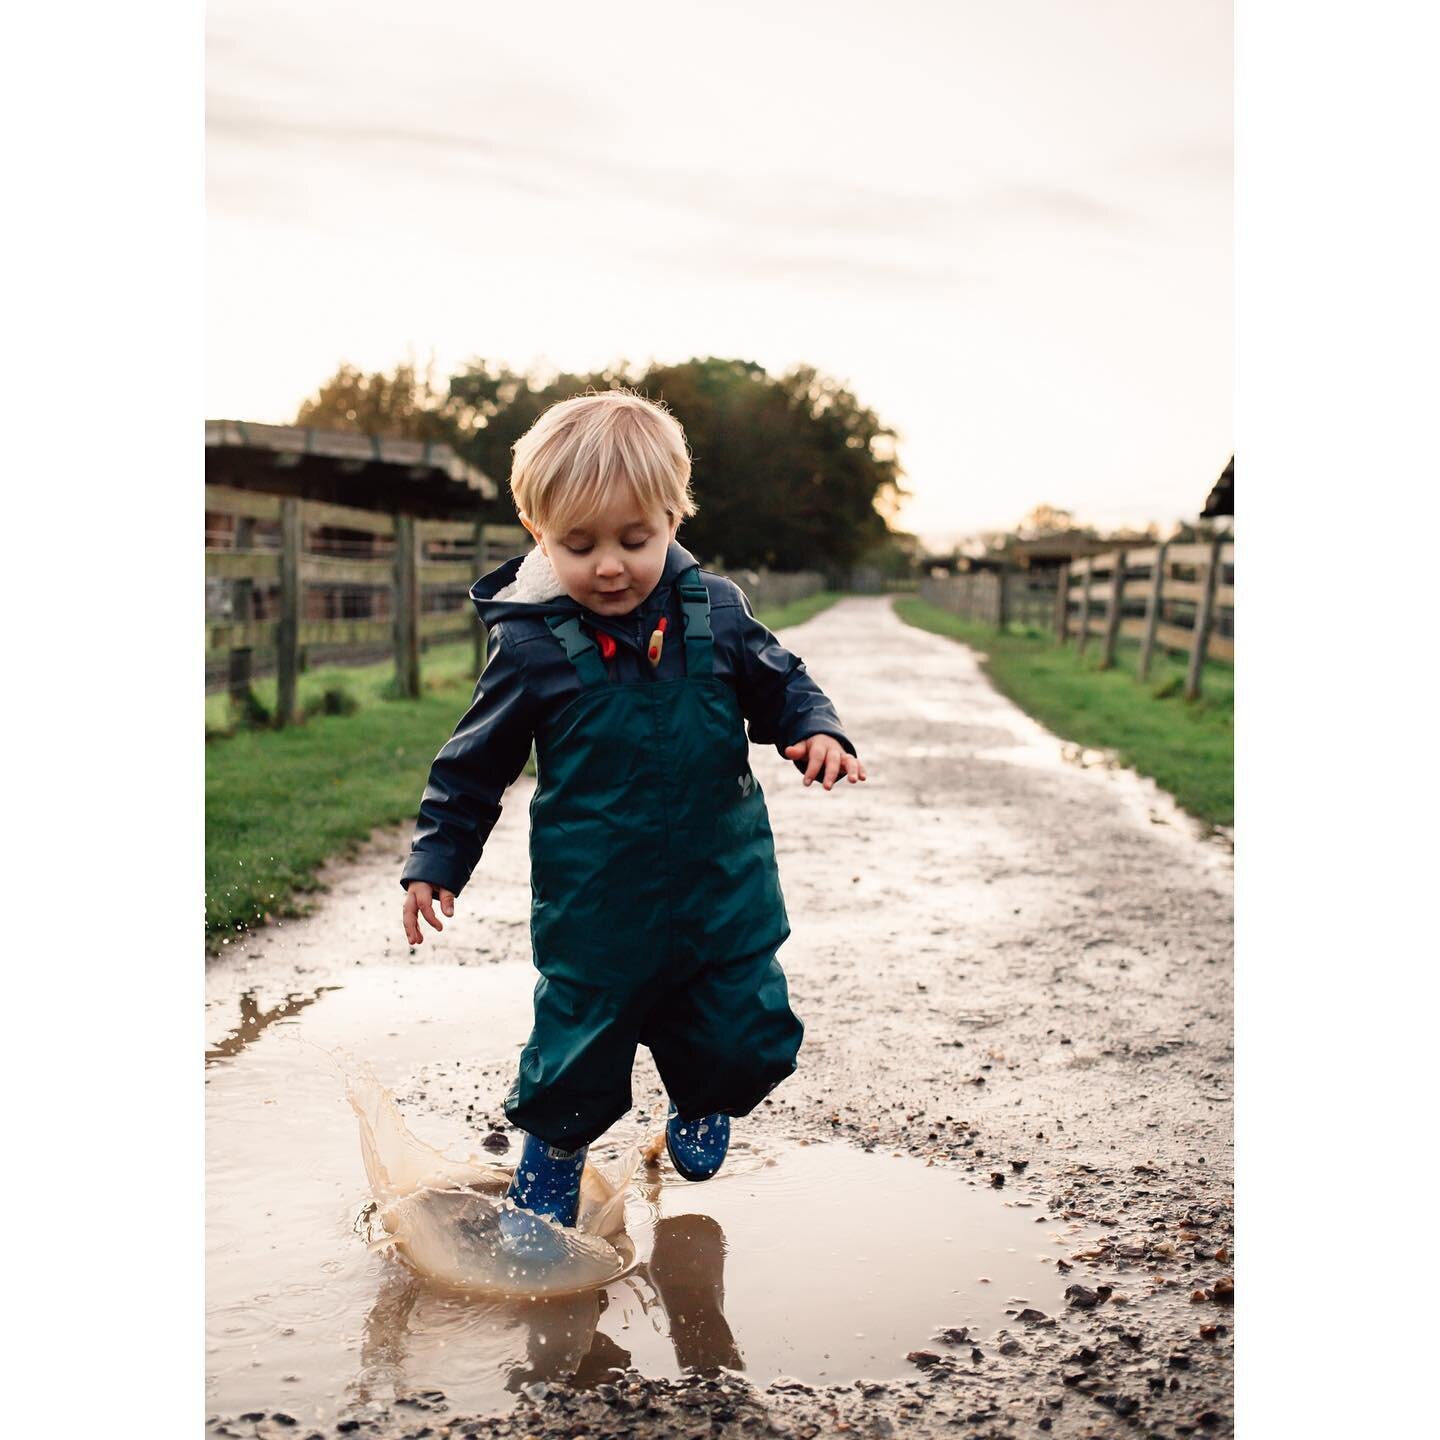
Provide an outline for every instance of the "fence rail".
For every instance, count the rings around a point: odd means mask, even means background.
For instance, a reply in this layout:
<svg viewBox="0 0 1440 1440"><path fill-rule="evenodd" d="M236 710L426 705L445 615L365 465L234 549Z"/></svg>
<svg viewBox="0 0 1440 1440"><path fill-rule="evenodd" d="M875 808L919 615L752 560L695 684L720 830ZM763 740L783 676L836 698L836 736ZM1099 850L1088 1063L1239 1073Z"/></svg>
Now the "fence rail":
<svg viewBox="0 0 1440 1440"><path fill-rule="evenodd" d="M754 609L783 606L807 597L825 588L825 576L819 571L772 571L763 568L758 570L748 569L729 570L725 572L743 591Z"/></svg>
<svg viewBox="0 0 1440 1440"><path fill-rule="evenodd" d="M1079 654L1098 640L1100 669L1114 666L1120 639L1139 641L1136 679L1147 680L1157 648L1188 656L1184 695L1193 699L1201 693L1204 661L1234 662L1234 542L1223 535L1212 540L1121 549L1077 560L1057 571L1005 569L927 578L920 586L921 597L967 619L1003 630L1014 622L1052 631L1058 644L1074 643Z"/></svg>
<svg viewBox="0 0 1440 1440"><path fill-rule="evenodd" d="M431 520L207 484L206 489L206 671L220 674L236 700L248 699L257 655L272 659L277 678L276 724L295 721L297 676L319 650L329 659L369 659L379 648L393 651L400 694L419 696L421 652L426 644L471 638L476 648L476 672L484 663L485 632L467 601L472 579L530 544L524 528L454 520Z"/></svg>
<svg viewBox="0 0 1440 1440"><path fill-rule="evenodd" d="M258 663L274 669L277 679L276 724L295 722L298 674L318 660L361 663L393 654L399 694L419 696L421 654L426 646L445 641L473 639L477 674L485 662L486 633L467 598L473 579L531 545L524 527L451 520L430 520L209 484L205 486L206 682L225 685L236 702L247 705ZM763 570L734 572L755 608L784 604L824 589L825 577L820 572L775 572Z"/></svg>

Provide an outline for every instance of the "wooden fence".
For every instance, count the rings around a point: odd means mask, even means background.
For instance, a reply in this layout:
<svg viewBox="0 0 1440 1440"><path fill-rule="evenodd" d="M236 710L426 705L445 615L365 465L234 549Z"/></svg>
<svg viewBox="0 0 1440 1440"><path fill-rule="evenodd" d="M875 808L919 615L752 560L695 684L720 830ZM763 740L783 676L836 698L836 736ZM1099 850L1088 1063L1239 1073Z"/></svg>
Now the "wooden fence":
<svg viewBox="0 0 1440 1440"><path fill-rule="evenodd" d="M476 647L476 673L484 662L485 633L467 598L474 578L531 543L523 528L452 520L431 520L207 484L205 491L206 648L207 676L223 670L226 685L237 700L246 700L257 663L273 666L277 679L277 725L295 721L297 674L319 659L358 661L393 652L398 693L412 697L420 694L420 656L425 645L470 638Z"/></svg>
<svg viewBox="0 0 1440 1440"><path fill-rule="evenodd" d="M786 605L814 594L825 588L826 581L822 573L815 571L776 572L763 568L758 570L738 569L724 572L741 588L755 610Z"/></svg>
<svg viewBox="0 0 1440 1440"><path fill-rule="evenodd" d="M1201 694L1204 660L1234 662L1234 544L1228 536L1201 542L1166 543L1113 551L1077 560L1057 571L1006 569L927 578L920 586L921 597L965 618L1004 630L1014 623L1051 631L1059 644L1074 643L1079 654L1098 641L1100 669L1114 667L1120 639L1139 641L1136 679L1147 680L1156 648L1188 656L1184 695L1192 699Z"/></svg>
<svg viewBox="0 0 1440 1440"><path fill-rule="evenodd" d="M474 579L532 544L524 527L424 519L210 484L205 487L206 654L207 684L224 685L237 703L248 704L254 676L273 670L277 678L276 725L295 721L298 674L318 663L361 663L394 655L398 693L419 696L421 653L430 644L469 639L474 643L476 674L484 667L486 635L467 596ZM759 570L734 574L755 608L784 604L825 588L822 573Z"/></svg>

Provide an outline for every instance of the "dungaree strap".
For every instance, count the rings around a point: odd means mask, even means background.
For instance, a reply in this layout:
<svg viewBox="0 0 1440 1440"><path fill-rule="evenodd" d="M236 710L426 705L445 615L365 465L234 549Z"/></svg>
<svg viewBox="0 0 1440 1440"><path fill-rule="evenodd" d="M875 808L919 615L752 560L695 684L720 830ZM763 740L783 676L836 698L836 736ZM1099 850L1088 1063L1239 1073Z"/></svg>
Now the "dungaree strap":
<svg viewBox="0 0 1440 1440"><path fill-rule="evenodd" d="M682 606L687 676L713 675L713 638L710 623L709 598L698 565L682 573L677 582ZM588 687L607 684L608 677L596 643L583 631L578 617L546 615L545 622L565 648L566 656L574 666L584 686Z"/></svg>
<svg viewBox="0 0 1440 1440"><path fill-rule="evenodd" d="M693 566L682 574L677 581L682 603L687 675L692 676L713 674L713 649L708 592L698 566Z"/></svg>
<svg viewBox="0 0 1440 1440"><path fill-rule="evenodd" d="M545 619L548 626L564 646L566 654L578 673L583 685L588 687L607 684L607 674L594 641L582 631L578 617L546 615Z"/></svg>

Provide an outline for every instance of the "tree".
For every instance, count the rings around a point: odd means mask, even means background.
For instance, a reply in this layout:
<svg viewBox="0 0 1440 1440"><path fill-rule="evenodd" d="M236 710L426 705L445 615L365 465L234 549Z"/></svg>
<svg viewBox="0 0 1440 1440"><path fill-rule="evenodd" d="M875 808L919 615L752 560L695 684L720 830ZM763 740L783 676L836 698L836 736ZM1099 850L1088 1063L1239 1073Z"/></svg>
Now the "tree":
<svg viewBox="0 0 1440 1440"><path fill-rule="evenodd" d="M693 459L692 485L698 508L680 538L706 560L721 557L727 566L768 566L781 570L845 568L890 540L892 521L905 494L894 434L842 384L805 365L774 378L755 362L711 357L637 371L623 362L586 374L563 373L545 378L476 357L451 378L442 397L427 370L422 380L410 366L397 366L395 374L366 376L346 365L301 408L301 423L328 424L372 434L408 435L447 440L464 458L503 485L510 474L513 445L552 403L592 390L628 387L665 405L684 427Z"/></svg>
<svg viewBox="0 0 1440 1440"><path fill-rule="evenodd" d="M551 404L592 389L607 390L631 383L623 365L585 374L561 373L548 380L476 358L450 379L444 411L453 429L455 446L464 458L504 485L510 474L513 445Z"/></svg>
<svg viewBox="0 0 1440 1440"><path fill-rule="evenodd" d="M704 556L721 555L728 566L763 565L785 570L848 566L890 533L881 505L893 514L905 492L894 447L895 435L843 385L805 365L775 379L755 362L711 358L652 368L636 381L637 389L666 404L684 425L694 460L693 484L699 511L686 525L687 544Z"/></svg>
<svg viewBox="0 0 1440 1440"><path fill-rule="evenodd" d="M587 391L626 387L664 404L684 427L693 459L692 486L699 510L685 525L684 543L706 558L720 556L729 566L758 565L795 569L848 565L889 534L887 520L904 494L893 434L843 386L806 366L776 379L754 362L710 357L640 371L621 362L591 373L564 373L545 379L477 359L451 379L445 411L454 428L456 449L496 480L509 476L512 445L552 403Z"/></svg>
<svg viewBox="0 0 1440 1440"><path fill-rule="evenodd" d="M1021 538L1032 539L1044 536L1067 533L1075 528L1075 516L1069 510L1042 503L1032 508L1020 522L1017 533Z"/></svg>
<svg viewBox="0 0 1440 1440"><path fill-rule="evenodd" d="M300 404L295 424L359 433L370 436L451 442L455 428L445 409L447 397L433 385L433 357L421 377L412 363L397 364L392 375L377 371L368 375L349 363L342 363L333 376L321 385L317 393Z"/></svg>

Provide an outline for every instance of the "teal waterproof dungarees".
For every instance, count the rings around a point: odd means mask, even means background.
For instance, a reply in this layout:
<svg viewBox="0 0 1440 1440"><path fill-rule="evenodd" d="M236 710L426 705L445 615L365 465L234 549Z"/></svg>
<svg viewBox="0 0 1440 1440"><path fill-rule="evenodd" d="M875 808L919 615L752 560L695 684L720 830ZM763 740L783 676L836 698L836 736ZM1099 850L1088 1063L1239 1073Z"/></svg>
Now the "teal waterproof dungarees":
<svg viewBox="0 0 1440 1440"><path fill-rule="evenodd" d="M546 618L582 681L582 692L536 735L537 785L531 807L532 943L537 970L534 1026L504 1108L513 1124L554 1146L571 1149L598 1138L631 1107L631 1075L637 1043L649 1047L668 1093L685 1119L712 1113L747 1114L794 1069L804 1027L790 1009L786 979L774 955L790 933L763 794L749 764L749 744L736 694L713 670L708 593L697 566L680 576L686 675L680 679L611 683L596 646L574 616Z"/></svg>

